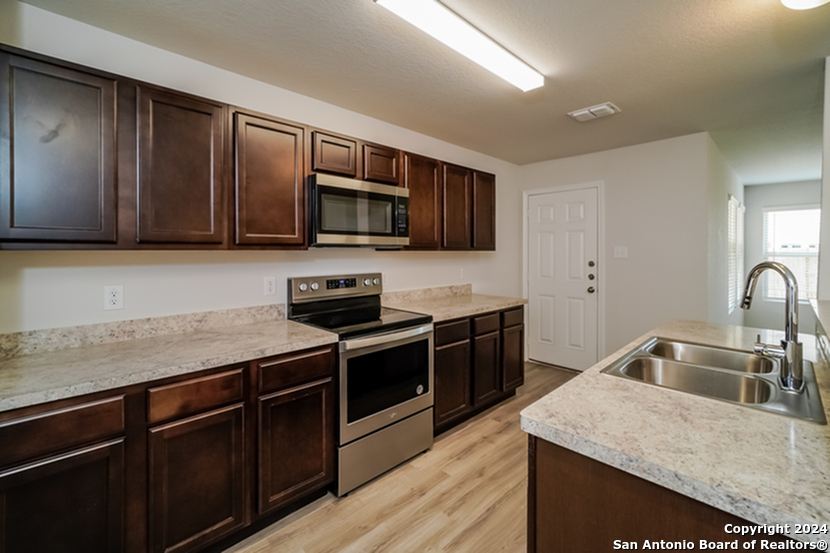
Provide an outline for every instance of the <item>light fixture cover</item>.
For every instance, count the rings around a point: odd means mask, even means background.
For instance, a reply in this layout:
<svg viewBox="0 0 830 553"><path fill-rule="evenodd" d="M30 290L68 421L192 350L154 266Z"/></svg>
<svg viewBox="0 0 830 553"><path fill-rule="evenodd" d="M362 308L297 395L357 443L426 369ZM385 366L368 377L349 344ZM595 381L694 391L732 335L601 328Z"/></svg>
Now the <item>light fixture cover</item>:
<svg viewBox="0 0 830 553"><path fill-rule="evenodd" d="M567 115L580 122L584 122L607 116L613 115L622 111L617 106L610 102L604 102L606 103L596 105L570 112Z"/></svg>
<svg viewBox="0 0 830 553"><path fill-rule="evenodd" d="M507 51L488 37L441 4L433 0L374 0L379 4L438 40L524 91L531 90L540 87L544 84L544 77L525 63Z"/></svg>
<svg viewBox="0 0 830 553"><path fill-rule="evenodd" d="M811 9L828 3L830 0L781 0L783 5L791 9L798 10L802 10Z"/></svg>

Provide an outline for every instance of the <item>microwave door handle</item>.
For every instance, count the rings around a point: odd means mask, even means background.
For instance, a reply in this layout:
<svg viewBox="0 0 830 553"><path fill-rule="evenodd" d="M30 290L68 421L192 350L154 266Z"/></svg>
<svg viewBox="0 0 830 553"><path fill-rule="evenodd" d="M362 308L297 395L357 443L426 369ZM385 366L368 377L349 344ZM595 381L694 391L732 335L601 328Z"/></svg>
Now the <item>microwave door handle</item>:
<svg viewBox="0 0 830 553"><path fill-rule="evenodd" d="M396 331L388 333L370 337L344 341L340 343L340 351L343 352L371 347L399 341L412 337L428 333L433 331L433 325L430 323L425 325L401 332Z"/></svg>

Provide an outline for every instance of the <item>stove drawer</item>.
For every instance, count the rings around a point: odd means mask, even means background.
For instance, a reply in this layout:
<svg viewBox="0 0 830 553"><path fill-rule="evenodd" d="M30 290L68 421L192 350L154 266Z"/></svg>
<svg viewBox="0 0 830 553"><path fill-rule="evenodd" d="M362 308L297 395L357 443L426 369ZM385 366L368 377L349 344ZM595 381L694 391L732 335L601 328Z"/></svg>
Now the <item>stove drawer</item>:
<svg viewBox="0 0 830 553"><path fill-rule="evenodd" d="M259 393L266 393L325 378L332 377L334 369L334 357L331 345L324 348L286 355L258 362L259 376Z"/></svg>

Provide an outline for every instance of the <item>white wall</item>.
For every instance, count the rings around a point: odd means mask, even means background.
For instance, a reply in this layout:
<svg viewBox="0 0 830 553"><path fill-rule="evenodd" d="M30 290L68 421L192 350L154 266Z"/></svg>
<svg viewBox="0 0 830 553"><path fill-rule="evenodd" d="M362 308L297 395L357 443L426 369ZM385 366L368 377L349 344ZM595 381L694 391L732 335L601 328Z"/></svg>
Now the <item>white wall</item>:
<svg viewBox="0 0 830 553"><path fill-rule="evenodd" d="M671 319L708 320L707 287L708 239L707 186L711 140L706 132L682 137L591 154L527 165L520 168L523 189L538 189L603 180L605 187L605 253L599 262L605 264L605 282L598 282L597 286L606 310L605 352L610 353L656 326ZM628 246L628 259L613 259L614 246Z"/></svg>
<svg viewBox="0 0 830 553"><path fill-rule="evenodd" d="M767 207L801 206L814 204L819 205L821 201L821 180L747 186L744 190L744 202L746 206L745 227L745 267L747 272L757 264L763 261L763 210ZM745 325L754 327L784 330L784 307L783 300L764 300L762 294L756 293L751 309L745 312ZM815 326L815 315L808 301L801 301L799 308L799 333L813 333ZM780 278L770 273L770 278Z"/></svg>
<svg viewBox="0 0 830 553"><path fill-rule="evenodd" d="M735 173L728 165L712 139L707 133L707 163L708 175L707 179L708 223L708 321L713 323L744 325L744 311L737 306L730 314L728 303L728 200L730 194L743 203L743 188Z"/></svg>
<svg viewBox="0 0 830 553"><path fill-rule="evenodd" d="M247 108L484 170L497 174L497 252L375 252L371 250L313 250L305 252L18 252L0 251L0 333L284 302L286 277L364 271L383 271L387 291L471 282L475 292L520 296L521 257L517 244L521 243L521 194L517 192L518 166L226 71L14 1L1 0L0 5L0 42ZM103 312L103 286L111 284L125 285L125 310ZM278 295L262 296L264 276L277 276Z"/></svg>
<svg viewBox="0 0 830 553"><path fill-rule="evenodd" d="M821 245L830 244L830 57L827 57L825 63L825 76L824 99L822 177L822 215L820 245L819 282L818 294L820 300L830 300L830 248L823 248Z"/></svg>

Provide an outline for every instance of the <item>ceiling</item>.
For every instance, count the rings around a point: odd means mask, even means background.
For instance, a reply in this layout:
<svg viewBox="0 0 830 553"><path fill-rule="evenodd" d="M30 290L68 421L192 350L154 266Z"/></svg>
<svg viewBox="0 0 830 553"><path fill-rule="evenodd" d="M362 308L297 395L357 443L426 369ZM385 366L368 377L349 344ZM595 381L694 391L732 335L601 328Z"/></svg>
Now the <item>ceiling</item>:
<svg viewBox="0 0 830 553"><path fill-rule="evenodd" d="M824 60L830 53L830 4L808 11L790 11L777 0L444 0L444 4L545 75L546 86L525 94L368 0L31 0L27 3L128 37L502 159L519 164L565 157L708 130L744 184L820 178ZM622 113L582 124L568 118L566 112L607 101L615 103Z"/></svg>

